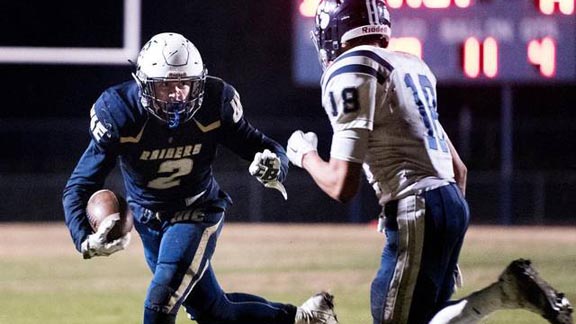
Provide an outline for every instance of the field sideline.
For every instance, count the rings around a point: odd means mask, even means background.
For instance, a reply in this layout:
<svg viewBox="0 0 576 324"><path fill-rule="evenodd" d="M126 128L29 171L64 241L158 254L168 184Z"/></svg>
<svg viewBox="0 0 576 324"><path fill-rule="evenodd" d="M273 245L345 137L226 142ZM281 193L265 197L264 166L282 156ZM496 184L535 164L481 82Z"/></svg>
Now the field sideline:
<svg viewBox="0 0 576 324"><path fill-rule="evenodd" d="M138 235L133 231L133 240L128 249L107 258L100 258L84 261L74 249L64 223L0 224L0 324L44 324L141 323L142 303L150 274L145 265ZM226 225L220 238L213 264L222 286L227 291L240 291L259 294L269 299L299 304L316 291L327 289L336 296L336 309L342 324L371 324L369 312L369 285L377 266L385 238L370 225L241 224L233 223ZM559 290L564 291L573 304L576 300L576 227L510 227L472 226L467 237L460 264L464 274L464 288L456 293L456 298L491 283L512 259L523 257L531 259L540 273ZM484 323L547 323L543 318L525 311L503 311L493 315ZM192 323L181 312L177 323Z"/></svg>

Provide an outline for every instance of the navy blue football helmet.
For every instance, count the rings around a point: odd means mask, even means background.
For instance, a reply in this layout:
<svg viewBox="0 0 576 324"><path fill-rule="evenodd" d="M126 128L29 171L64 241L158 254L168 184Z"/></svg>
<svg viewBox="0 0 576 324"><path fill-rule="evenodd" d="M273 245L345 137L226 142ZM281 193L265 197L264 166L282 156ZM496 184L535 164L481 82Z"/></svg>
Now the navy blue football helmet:
<svg viewBox="0 0 576 324"><path fill-rule="evenodd" d="M312 37L319 55L320 63L325 69L342 51L342 44L354 38L370 35L380 35L388 42L391 34L391 27L390 16L385 3L383 0L322 0L318 6L316 16L315 27L312 33Z"/></svg>

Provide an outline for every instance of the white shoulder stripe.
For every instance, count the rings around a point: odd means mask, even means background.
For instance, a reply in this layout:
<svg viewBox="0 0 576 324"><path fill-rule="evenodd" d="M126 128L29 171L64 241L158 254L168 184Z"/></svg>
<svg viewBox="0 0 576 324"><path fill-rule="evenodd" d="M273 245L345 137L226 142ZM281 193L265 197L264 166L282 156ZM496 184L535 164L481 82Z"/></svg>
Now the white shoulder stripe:
<svg viewBox="0 0 576 324"><path fill-rule="evenodd" d="M376 5L375 0L366 0L366 3L367 11L369 15L369 23L370 25L374 25L378 22L376 9Z"/></svg>
<svg viewBox="0 0 576 324"><path fill-rule="evenodd" d="M236 123L240 120L243 115L243 109L238 92L235 92L235 93L234 97L230 103L233 109L233 119L234 123Z"/></svg>

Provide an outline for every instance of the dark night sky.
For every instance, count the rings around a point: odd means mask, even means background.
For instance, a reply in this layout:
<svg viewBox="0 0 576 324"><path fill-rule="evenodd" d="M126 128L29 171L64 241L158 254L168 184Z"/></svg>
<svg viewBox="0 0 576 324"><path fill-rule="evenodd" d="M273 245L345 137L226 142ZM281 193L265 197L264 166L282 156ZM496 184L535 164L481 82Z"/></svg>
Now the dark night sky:
<svg viewBox="0 0 576 324"><path fill-rule="evenodd" d="M292 1L222 0L212 1L200 0L142 1L142 42L159 32L174 31L184 34L200 49L210 74L220 77L235 86L241 95L246 114L258 126L281 142L285 142L290 130L305 125L321 134L321 151L327 152L330 131L320 104L319 88L296 87L291 81L292 35L291 17ZM77 119L88 124L88 111L94 101L107 86L130 79L130 65L88 65L0 64L4 92L0 112L0 124L4 146L1 167L16 172L43 172L54 171L69 172L87 141L84 125L70 129L43 129L42 120ZM121 0L48 2L36 0L4 1L0 6L3 17L0 21L0 46L61 46L118 47L122 43ZM537 85L512 85L514 104L514 161L518 172L535 172L543 170L563 174L574 172L576 168L576 132L573 124L576 120L576 83ZM500 158L499 140L500 100L500 85L466 87L438 84L440 118L456 145L469 136L466 162L472 171L498 171ZM468 109L471 122L469 129L461 129L464 106ZM38 155L56 159L56 163L40 163ZM479 189L476 193L480 201L484 192ZM286 120L297 121L294 125L281 122Z"/></svg>
<svg viewBox="0 0 576 324"><path fill-rule="evenodd" d="M319 104L319 88L303 88L294 85L291 78L292 41L292 1L228 1L176 0L168 2L142 1L141 43L160 31L177 31L191 39L201 51L210 74L221 77L236 87L240 93L248 116L264 122L275 117L322 121L324 113ZM22 118L28 120L48 118L85 118L90 106L104 88L115 83L129 79L132 68L128 65L88 65L0 64L4 93L0 118ZM0 23L0 42L1 46L60 46L119 47L122 43L122 1L59 1L57 7L53 3L36 0L0 3L0 10L6 13ZM518 145L519 166L523 168L571 168L575 166L572 150L565 150L566 142L573 146L575 135L570 124L576 117L576 83L570 84L512 85L516 132L519 142L526 141L531 143L527 150ZM487 147L487 133L491 132L487 125L498 123L500 116L500 85L478 86L456 86L439 83L438 87L440 119L451 134L459 135L458 125L463 107L470 108L477 143L471 143L478 157L471 157L471 165L481 169L497 169L498 158L483 152L487 150L498 151ZM319 122L317 131L328 130L326 123ZM287 134L276 134L283 138Z"/></svg>

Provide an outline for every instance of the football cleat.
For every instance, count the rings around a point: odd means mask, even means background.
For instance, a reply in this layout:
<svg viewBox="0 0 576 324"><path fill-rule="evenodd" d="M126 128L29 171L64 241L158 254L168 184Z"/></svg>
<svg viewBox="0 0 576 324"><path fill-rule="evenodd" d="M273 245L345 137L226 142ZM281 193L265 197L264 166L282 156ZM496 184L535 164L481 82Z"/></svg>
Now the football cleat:
<svg viewBox="0 0 576 324"><path fill-rule="evenodd" d="M518 259L512 262L503 272L499 278L499 282L503 295L503 301L506 306L513 308L523 308L539 314L553 324L573 324L572 314L573 309L568 299L561 293L552 288L547 282L543 280L532 266L530 260Z"/></svg>
<svg viewBox="0 0 576 324"><path fill-rule="evenodd" d="M321 292L311 297L299 307L298 307L295 319L295 324L338 324L337 316L334 311L334 305L333 301L334 297L330 294L326 292Z"/></svg>

